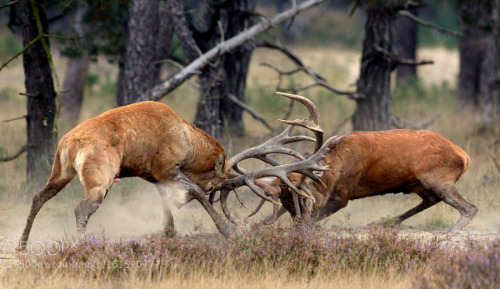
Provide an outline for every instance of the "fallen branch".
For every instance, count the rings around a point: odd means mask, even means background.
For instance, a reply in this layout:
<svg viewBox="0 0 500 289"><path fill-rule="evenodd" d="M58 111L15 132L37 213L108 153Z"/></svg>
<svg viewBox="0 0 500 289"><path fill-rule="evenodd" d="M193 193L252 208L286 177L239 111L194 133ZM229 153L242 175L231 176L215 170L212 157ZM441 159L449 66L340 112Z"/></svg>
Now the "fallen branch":
<svg viewBox="0 0 500 289"><path fill-rule="evenodd" d="M16 154L9 156L1 158L0 157L0 162L7 162L15 159L22 155L22 154L28 150L28 145L24 145Z"/></svg>
<svg viewBox="0 0 500 289"><path fill-rule="evenodd" d="M284 54L290 59L300 68L308 74L310 75L314 78L325 81L326 79L309 68L305 66L301 60L289 50L282 46L277 44L264 41L265 42L257 43L256 45L257 47L261 47L273 49L281 51Z"/></svg>
<svg viewBox="0 0 500 289"><path fill-rule="evenodd" d="M454 31L449 30L438 25L431 23L427 22L420 18L405 10L402 10L397 13L400 15L405 16L411 19L420 25L435 29L443 33L453 36L458 37L462 37L463 35L462 33Z"/></svg>
<svg viewBox="0 0 500 289"><path fill-rule="evenodd" d="M260 65L264 65L274 70L279 74L280 80L277 86L281 86L282 75L290 75L302 71L311 77L314 81L314 83L306 85L302 87L296 88L286 88L278 87L277 91L282 91L294 93L297 93L315 86L320 86L329 90L334 93L347 96L352 99L361 99L365 97L363 95L355 92L340 90L327 83L325 78L308 67L295 55L290 51L284 47L279 45L267 42L263 42L256 45L257 47L261 47L273 49L281 51L284 54L298 66L297 69L286 72L282 71L270 64L266 63Z"/></svg>
<svg viewBox="0 0 500 289"><path fill-rule="evenodd" d="M195 71L199 71L220 55L226 53L248 41L256 35L273 27L280 23L289 19L295 16L301 12L328 0L310 0L276 15L269 19L265 19L259 23L250 27L249 29L217 45L213 48L203 54L179 72L170 77L164 82L147 91L137 98L135 102L150 100L158 100L179 86L195 74Z"/></svg>
<svg viewBox="0 0 500 289"><path fill-rule="evenodd" d="M18 1L13 1L9 2L5 4L0 5L0 9L6 8L10 6L14 5L18 3Z"/></svg>
<svg viewBox="0 0 500 289"><path fill-rule="evenodd" d="M272 132L274 132L274 128L272 128L266 120L261 116L257 113L250 107L243 102L239 100L232 94L228 94L228 98L241 108L249 113L255 119L259 121L267 128Z"/></svg>

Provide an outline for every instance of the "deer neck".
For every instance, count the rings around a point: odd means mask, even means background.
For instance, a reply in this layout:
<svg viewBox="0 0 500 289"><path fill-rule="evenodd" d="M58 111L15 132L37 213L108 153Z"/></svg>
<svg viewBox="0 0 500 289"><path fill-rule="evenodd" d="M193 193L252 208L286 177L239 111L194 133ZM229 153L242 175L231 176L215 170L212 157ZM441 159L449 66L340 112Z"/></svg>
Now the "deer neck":
<svg viewBox="0 0 500 289"><path fill-rule="evenodd" d="M195 174L200 174L215 170L215 161L217 157L220 153L224 152L224 148L220 144L220 143L202 130L193 126L191 127L192 143L190 157L186 163L185 168L189 171L186 173Z"/></svg>

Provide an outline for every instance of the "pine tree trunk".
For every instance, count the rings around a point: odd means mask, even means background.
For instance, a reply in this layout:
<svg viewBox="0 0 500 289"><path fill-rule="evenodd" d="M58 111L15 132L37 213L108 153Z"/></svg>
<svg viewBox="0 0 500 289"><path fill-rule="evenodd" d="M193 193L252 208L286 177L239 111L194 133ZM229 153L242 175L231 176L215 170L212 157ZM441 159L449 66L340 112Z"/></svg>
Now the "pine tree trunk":
<svg viewBox="0 0 500 289"><path fill-rule="evenodd" d="M47 180L50 173L53 160L55 143L57 136L54 130L54 119L56 110L55 101L56 94L53 83L52 73L48 56L45 49L49 49L49 42L47 38L43 38L29 47L23 55L23 62L25 77L25 83L27 98L27 140L29 147L27 154L27 177L28 183L34 184L38 184ZM22 18L22 24L23 44L25 46L40 34L37 28L37 21L41 25L42 33L46 34L48 30L48 25L44 8L45 1L21 0Z"/></svg>
<svg viewBox="0 0 500 289"><path fill-rule="evenodd" d="M61 102L59 121L59 131L63 134L65 133L77 125L81 108L87 76L89 61L89 56L84 52L82 55L68 59L65 71L65 77L61 94L60 92Z"/></svg>
<svg viewBox="0 0 500 289"><path fill-rule="evenodd" d="M480 94L483 99L482 101L483 115L483 124L487 127L491 128L500 126L500 43L500 0L492 0L491 15L491 23L493 23L493 28L487 39L484 51L484 59L481 70L482 71L480 85Z"/></svg>
<svg viewBox="0 0 500 289"><path fill-rule="evenodd" d="M397 54L399 59L409 59L411 60L416 59L417 35L417 30L418 26L415 21L405 16L397 16L395 24L396 35L395 44L397 47ZM401 65L397 67L396 74L396 84L399 88L404 83L408 81L416 80L417 76L417 67L413 65ZM408 9L411 14L418 16L418 9Z"/></svg>
<svg viewBox="0 0 500 289"><path fill-rule="evenodd" d="M480 104L480 98L479 94L480 86L481 66L484 60L485 44L487 33L480 28L482 21L489 18L487 10L483 3L471 0L466 2L462 6L460 26L460 31L464 34L459 39L459 57L460 59L458 89L457 95L458 101L458 108L460 111L469 110L475 110Z"/></svg>
<svg viewBox="0 0 500 289"><path fill-rule="evenodd" d="M60 93L60 113L58 121L58 128L60 135L65 133L77 125L80 113L86 83L89 64L89 57L87 52L83 50L83 52L68 59L64 75L64 81L62 89ZM84 48L85 44L83 40L88 28L82 21L84 14L88 13L88 7L85 3L81 3L75 11L73 24L76 35L79 39L80 45Z"/></svg>
<svg viewBox="0 0 500 289"><path fill-rule="evenodd" d="M245 102L245 93L248 70L253 50L253 46L248 42L233 50L232 52L226 55L224 63L225 76L227 76L226 84L228 88L228 93L233 95L240 101ZM240 33L247 27L253 25L253 22L247 13L251 13L255 10L256 0L241 0L239 1L234 1L228 13L228 26L226 32L226 38L232 37ZM230 133L239 136L245 135L245 129L243 121L243 110L225 95L222 99L222 113L227 121Z"/></svg>
<svg viewBox="0 0 500 289"><path fill-rule="evenodd" d="M118 83L123 86L118 89L117 100L117 105L121 106L133 103L140 94L152 87L157 83L159 70L155 62L157 61L156 57L159 23L159 0L131 0L129 6L129 17L126 50L123 66L124 71L121 75L123 78Z"/></svg>
<svg viewBox="0 0 500 289"><path fill-rule="evenodd" d="M221 67L221 62L220 58L217 66L209 66L203 69L200 77L201 93L197 108L194 124L199 128L203 130L216 139L221 139L224 135L224 125L221 110L221 96L226 94L226 87L220 84L225 77L224 75L223 77L224 71Z"/></svg>
<svg viewBox="0 0 500 289"><path fill-rule="evenodd" d="M385 9L369 9L365 27L365 38L363 44L363 48L361 64L361 71L357 86L357 92L365 95L365 99L360 99L356 101L356 109L352 118L353 130L385 130L390 129L391 124L390 101L390 76L394 66L389 60L386 54L394 55L393 42L393 28L395 16Z"/></svg>
<svg viewBox="0 0 500 289"><path fill-rule="evenodd" d="M203 70L200 79L202 90L202 94L197 109L195 121L195 125L203 129L212 136L221 139L224 134L225 123L229 129L229 133L239 136L243 136L245 132L242 115L242 109L227 97L231 94L240 100L244 102L247 74L253 47L247 43L220 57L216 64ZM247 27L252 24L250 17L254 10L256 5L256 0L237 0L232 2L226 7L219 12L220 19L224 32L224 38L227 39L236 35ZM198 37L197 42L202 50L206 51L216 45L221 38L218 26L214 29L209 38Z"/></svg>

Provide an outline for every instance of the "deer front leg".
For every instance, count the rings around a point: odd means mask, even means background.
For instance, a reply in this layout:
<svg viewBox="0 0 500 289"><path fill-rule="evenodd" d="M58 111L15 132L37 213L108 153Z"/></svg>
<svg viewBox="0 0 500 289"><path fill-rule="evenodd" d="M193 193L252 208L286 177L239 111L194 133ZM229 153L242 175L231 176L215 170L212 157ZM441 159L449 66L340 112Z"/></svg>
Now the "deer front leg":
<svg viewBox="0 0 500 289"><path fill-rule="evenodd" d="M422 198L422 202L420 204L404 213L400 215L385 221L380 222L384 225L395 225L397 226L407 219L440 202L441 200L436 197L432 192L425 190L417 194Z"/></svg>
<svg viewBox="0 0 500 289"><path fill-rule="evenodd" d="M206 197L205 193L199 186L194 183L188 178L178 169L176 169L176 174L173 180L181 184L188 191L191 196L199 202L203 206L214 222L217 228L222 235L227 238L233 235L235 231L235 229L233 225L223 219L217 212L210 203Z"/></svg>
<svg viewBox="0 0 500 289"><path fill-rule="evenodd" d="M347 206L347 201L346 201L339 199L330 199L320 210L316 211L313 212L311 218L313 222L318 222L330 216L338 211L343 208Z"/></svg>

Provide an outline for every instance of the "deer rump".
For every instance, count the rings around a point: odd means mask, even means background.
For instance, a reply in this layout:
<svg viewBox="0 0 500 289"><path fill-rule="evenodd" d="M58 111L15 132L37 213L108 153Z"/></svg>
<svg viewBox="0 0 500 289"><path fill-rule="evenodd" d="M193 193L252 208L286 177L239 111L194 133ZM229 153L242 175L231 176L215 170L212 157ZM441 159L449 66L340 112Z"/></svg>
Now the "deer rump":
<svg viewBox="0 0 500 289"><path fill-rule="evenodd" d="M477 212L478 208L456 192L455 183L467 169L470 163L470 158L464 151L442 136L434 132L422 130L399 130L372 132L355 132L332 139L325 144L327 148L322 165L327 167L331 170L316 173L326 186L321 185L309 179L302 183L300 189L307 191L313 196L314 202L309 202L304 198L300 198L300 211L297 212L293 199L293 191L278 178L271 184L280 191L279 196L284 209L280 209L279 216L288 211L294 219L307 220L311 222L317 222L331 215L347 205L350 200L391 193L415 193L423 199L420 204L406 212L385 222L398 224L412 216L442 201L460 211L461 217L451 230L460 229L467 225ZM298 173L291 173L287 175L293 183L297 183L302 176Z"/></svg>

